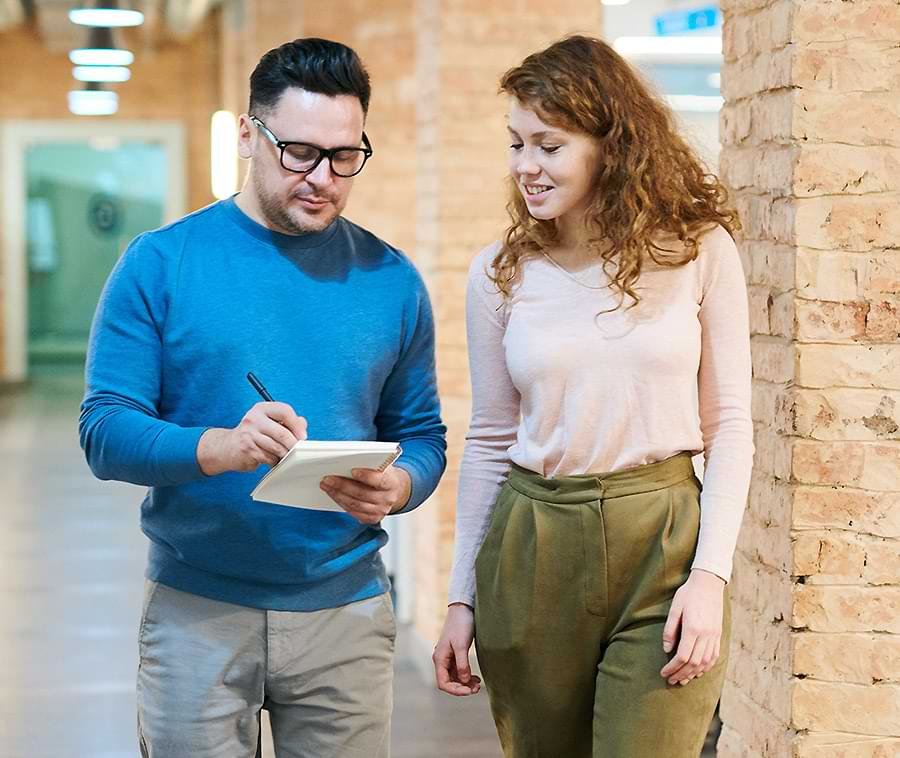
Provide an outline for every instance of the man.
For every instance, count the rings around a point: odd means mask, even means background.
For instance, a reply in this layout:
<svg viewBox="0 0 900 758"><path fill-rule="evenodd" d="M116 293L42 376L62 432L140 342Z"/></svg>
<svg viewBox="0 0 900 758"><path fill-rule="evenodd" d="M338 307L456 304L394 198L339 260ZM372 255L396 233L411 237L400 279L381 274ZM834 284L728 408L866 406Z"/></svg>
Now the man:
<svg viewBox="0 0 900 758"><path fill-rule="evenodd" d="M140 522L150 541L146 591L139 635L138 716L142 755L165 758L250 757L257 751L260 708L268 709L278 757L388 756L395 621L379 549L388 540L379 523L389 514L414 509L433 491L445 465L445 442L435 385L432 314L424 284L404 255L341 216L354 180L372 151L363 131L370 93L368 76L355 52L336 42L302 38L266 53L252 74L249 112L239 118L239 153L252 161L242 192L134 240L109 278L95 317L87 366L87 388L80 421L81 444L96 476L147 485ZM374 439L401 442L404 454L387 471L355 470L353 479L326 477L321 486L347 513L299 509L256 502L249 495L265 470L308 434L313 439ZM244 375L255 372L275 398L263 403Z"/></svg>

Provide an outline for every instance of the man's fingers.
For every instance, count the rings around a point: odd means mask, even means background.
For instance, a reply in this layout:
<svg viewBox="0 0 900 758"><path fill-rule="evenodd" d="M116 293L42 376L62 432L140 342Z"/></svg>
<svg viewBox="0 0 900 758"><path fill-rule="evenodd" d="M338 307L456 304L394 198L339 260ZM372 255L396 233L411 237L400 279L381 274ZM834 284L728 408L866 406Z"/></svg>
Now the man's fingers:
<svg viewBox="0 0 900 758"><path fill-rule="evenodd" d="M383 491L372 487L356 480L338 476L329 476L324 478L323 483L330 495L338 494L346 498L364 503L371 503L379 506L383 499Z"/></svg>
<svg viewBox="0 0 900 758"><path fill-rule="evenodd" d="M298 416L292 407L286 403L276 402L266 402L258 404L262 409L266 415L288 429L297 440L302 440L307 438L307 422L305 418Z"/></svg>
<svg viewBox="0 0 900 758"><path fill-rule="evenodd" d="M384 472L373 469L357 468L351 472L355 480L375 489L381 490L385 490L389 489L389 485L385 479Z"/></svg>
<svg viewBox="0 0 900 758"><path fill-rule="evenodd" d="M320 487L333 501L355 518L362 523L369 524L376 524L383 520L388 510L386 506L380 506L355 499L344 494L340 491L328 488L322 483Z"/></svg>
<svg viewBox="0 0 900 758"><path fill-rule="evenodd" d="M291 449L300 437L297 437L295 433L284 425L271 416L267 415L260 421L259 427L262 432L273 439L277 440L285 449L285 453Z"/></svg>
<svg viewBox="0 0 900 758"><path fill-rule="evenodd" d="M265 451L274 455L279 460L288 452L295 442L294 438L288 430L273 421L266 420L258 429L254 430L253 437L255 443Z"/></svg>

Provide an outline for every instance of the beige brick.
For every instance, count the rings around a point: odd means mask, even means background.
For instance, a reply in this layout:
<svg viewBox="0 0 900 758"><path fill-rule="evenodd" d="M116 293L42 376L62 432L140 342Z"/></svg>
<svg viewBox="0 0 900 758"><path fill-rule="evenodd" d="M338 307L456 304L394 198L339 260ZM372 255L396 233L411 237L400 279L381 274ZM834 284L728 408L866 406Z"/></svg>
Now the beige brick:
<svg viewBox="0 0 900 758"><path fill-rule="evenodd" d="M866 292L893 293L900 293L900 252L896 251L873 253L867 261L867 265L862 278L862 284Z"/></svg>
<svg viewBox="0 0 900 758"><path fill-rule="evenodd" d="M792 638L796 635L784 619L772 619L761 616L756 609L748 609L738 603L732 603L732 631L731 650L742 649L757 660L785 674L793 674L795 666L792 661L793 647Z"/></svg>
<svg viewBox="0 0 900 758"><path fill-rule="evenodd" d="M834 302L819 300L798 299L795 301L797 331L796 336L799 341L818 341L857 340L866 335L868 314L870 307L867 302Z"/></svg>
<svg viewBox="0 0 900 758"><path fill-rule="evenodd" d="M866 684L889 680L900 681L900 636L879 634L828 634L804 632L792 636L792 673L815 679Z"/></svg>
<svg viewBox="0 0 900 758"><path fill-rule="evenodd" d="M747 250L750 260L749 283L768 286L775 293L785 293L794 289L796 285L796 255L793 248L778 246L770 242L745 241L741 246Z"/></svg>
<svg viewBox="0 0 900 758"><path fill-rule="evenodd" d="M869 585L877 585L900 584L900 540L895 539L868 540L867 547L867 559L863 578Z"/></svg>
<svg viewBox="0 0 900 758"><path fill-rule="evenodd" d="M900 300L896 297L887 297L870 301L866 316L865 337L869 340L881 342L894 342L900 339Z"/></svg>
<svg viewBox="0 0 900 758"><path fill-rule="evenodd" d="M796 354L794 346L782 338L771 338L762 336L753 338L751 342L753 374L755 378L775 383L788 382L794 378L795 370Z"/></svg>
<svg viewBox="0 0 900 758"><path fill-rule="evenodd" d="M791 572L794 576L805 576L826 575L830 577L838 577L845 583L858 583L863 581L866 566L867 542L854 533L802 531L794 534L792 541L793 566Z"/></svg>
<svg viewBox="0 0 900 758"><path fill-rule="evenodd" d="M863 252L893 244L900 238L900 221L896 209L900 195L884 193L866 197L836 196L796 199L795 238L798 244L824 250L838 249Z"/></svg>
<svg viewBox="0 0 900 758"><path fill-rule="evenodd" d="M813 389L796 388L793 393L793 429L801 436L822 440L859 440L900 439L900 390L831 388Z"/></svg>
<svg viewBox="0 0 900 758"><path fill-rule="evenodd" d="M808 585L795 586L793 613L790 624L796 628L804 627L816 632L900 632L900 586L870 587Z"/></svg>
<svg viewBox="0 0 900 758"><path fill-rule="evenodd" d="M793 600L792 595L793 583L788 574L762 565L747 556L742 544L734 556L735 569L730 586L732 602L752 610L762 621L776 624L791 618Z"/></svg>
<svg viewBox="0 0 900 758"><path fill-rule="evenodd" d="M793 447L793 474L797 482L808 484L848 485L873 490L890 490L895 488L897 483L897 473L900 469L900 444L894 441L878 442L825 442L805 440L798 440Z"/></svg>
<svg viewBox="0 0 900 758"><path fill-rule="evenodd" d="M776 524L760 522L753 514L746 514L741 528L741 542L743 550L750 559L764 566L786 573L791 573L792 559L792 540L789 532Z"/></svg>
<svg viewBox="0 0 900 758"><path fill-rule="evenodd" d="M845 94L827 94L800 89L795 91L795 97L792 102L794 110L790 137L815 144L837 142L853 145L900 145L900 106L893 92L861 92ZM853 113L855 118L846 118L845 113Z"/></svg>
<svg viewBox="0 0 900 758"><path fill-rule="evenodd" d="M810 388L838 386L850 387L900 389L900 344L888 345L864 345L857 346L801 344L796 346L797 356L797 381L799 385Z"/></svg>
<svg viewBox="0 0 900 758"><path fill-rule="evenodd" d="M835 46L832 38L826 48L797 46L792 57L791 84L812 91L849 93L862 91L875 92L893 92L900 86L900 49L884 46L872 46L871 50L855 44ZM846 28L844 21L828 30L831 35L837 30Z"/></svg>
<svg viewBox="0 0 900 758"><path fill-rule="evenodd" d="M740 745L745 752L740 753L741 758L785 758L791 755L791 745L795 738L785 722L771 714L764 705L758 704L745 695L739 682L728 681L724 689L720 705L720 715L725 725L737 724L740 729Z"/></svg>
<svg viewBox="0 0 900 758"><path fill-rule="evenodd" d="M836 302L860 299L862 287L860 283L865 273L866 257L855 253L815 250L807 248L797 248L796 253L796 288L798 297L813 300L836 301Z"/></svg>
<svg viewBox="0 0 900 758"><path fill-rule="evenodd" d="M783 436L767 425L763 424L757 427L754 434L756 445L756 452L754 458L754 468L764 474L773 476L778 479L787 481L791 476L793 454L792 449L793 443L791 438Z"/></svg>
<svg viewBox="0 0 900 758"><path fill-rule="evenodd" d="M798 151L793 179L793 189L798 197L808 197L824 194L838 194L853 195L895 191L900 190L900 149L881 146L862 147L838 144L809 145Z"/></svg>
<svg viewBox="0 0 900 758"><path fill-rule="evenodd" d="M736 101L758 93L791 86L792 80L792 66L793 52L790 47L784 47L767 55L747 56L726 67L722 83L722 94L729 101Z"/></svg>
<svg viewBox="0 0 900 758"><path fill-rule="evenodd" d="M794 528L838 528L887 537L900 537L900 493L870 492L848 487L821 487L799 486L792 491L794 496L792 516Z"/></svg>
<svg viewBox="0 0 900 758"><path fill-rule="evenodd" d="M866 41L895 42L900 36L900 15L893 0L868 0L862 3L848 3L841 0L805 0L796 4L792 22L792 38L795 42L832 44L836 41Z"/></svg>
<svg viewBox="0 0 900 758"><path fill-rule="evenodd" d="M768 527L776 527L787 533L791 526L793 500L796 487L785 480L766 474L754 466L751 479L748 501L747 517L753 517L759 523Z"/></svg>
<svg viewBox="0 0 900 758"><path fill-rule="evenodd" d="M883 736L896 736L896 725L900 723L900 684L883 684L868 687L854 684L815 681L808 679L795 684L793 694L793 723L797 728L818 731L829 729Z"/></svg>
<svg viewBox="0 0 900 758"><path fill-rule="evenodd" d="M900 751L900 738L886 737L875 737L865 734L851 734L835 732L819 732L800 734L794 744L793 758L896 758Z"/></svg>
<svg viewBox="0 0 900 758"><path fill-rule="evenodd" d="M745 147L730 147L723 150L720 156L720 175L730 188L783 195L790 191L793 171L800 152L795 149L779 145L767 145L762 147L751 146Z"/></svg>
<svg viewBox="0 0 900 758"><path fill-rule="evenodd" d="M772 665L770 661L758 658L745 648L737 647L730 650L728 664L728 678L732 681L740 683L742 694L757 703L765 703L766 710L780 722L787 723L791 718L791 707L792 677L788 672Z"/></svg>
<svg viewBox="0 0 900 758"><path fill-rule="evenodd" d="M752 56L768 54L783 47L791 41L791 29L792 3L783 1L770 2L764 13L739 13L729 16L729 23L723 28L723 55L726 61L743 61ZM745 7L736 7L735 10L745 10Z"/></svg>

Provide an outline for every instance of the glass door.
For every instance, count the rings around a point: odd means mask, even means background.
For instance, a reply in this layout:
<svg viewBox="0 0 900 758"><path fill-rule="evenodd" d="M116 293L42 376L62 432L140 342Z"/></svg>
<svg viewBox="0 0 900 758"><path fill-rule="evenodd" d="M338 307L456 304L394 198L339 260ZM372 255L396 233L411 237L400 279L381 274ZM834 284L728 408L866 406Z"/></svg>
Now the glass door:
<svg viewBox="0 0 900 758"><path fill-rule="evenodd" d="M45 365L80 365L84 359L92 316L104 283L121 252L137 234L163 224L168 165L165 145L148 141L93 138L80 141L44 142L27 146L24 160L26 190L25 241L27 260L27 351L30 371Z"/></svg>

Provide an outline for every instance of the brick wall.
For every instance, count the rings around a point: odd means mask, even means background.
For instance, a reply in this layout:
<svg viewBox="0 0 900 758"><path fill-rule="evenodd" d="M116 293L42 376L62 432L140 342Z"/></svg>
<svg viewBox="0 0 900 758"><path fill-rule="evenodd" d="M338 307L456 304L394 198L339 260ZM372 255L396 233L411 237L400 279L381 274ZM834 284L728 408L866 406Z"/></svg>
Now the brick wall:
<svg viewBox="0 0 900 758"><path fill-rule="evenodd" d="M749 281L757 454L749 505L736 556L733 586L735 630L722 713L720 756L805 756L827 758L896 755L900 748L900 540L900 317L900 218L896 211L900 193L900 47L900 5L890 0L726 0L723 132L722 172L735 194L745 227L740 244Z"/></svg>

